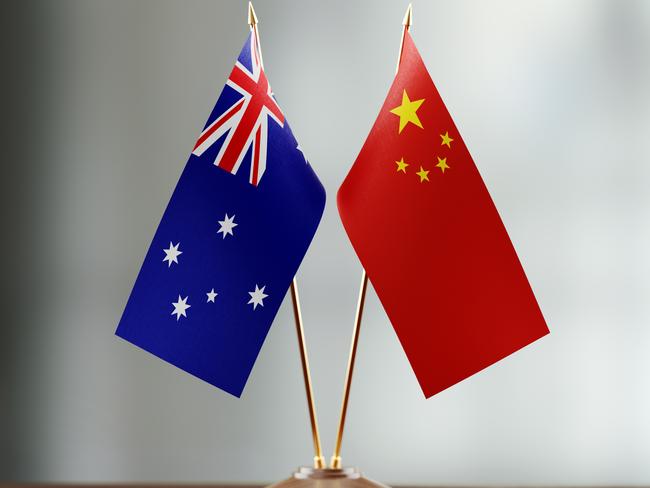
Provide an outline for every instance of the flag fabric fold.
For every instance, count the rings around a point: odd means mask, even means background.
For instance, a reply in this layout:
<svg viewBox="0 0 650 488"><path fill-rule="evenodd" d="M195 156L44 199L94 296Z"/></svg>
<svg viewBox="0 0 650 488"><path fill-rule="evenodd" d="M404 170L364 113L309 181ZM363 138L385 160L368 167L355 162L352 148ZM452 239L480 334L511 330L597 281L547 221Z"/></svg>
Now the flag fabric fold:
<svg viewBox="0 0 650 488"><path fill-rule="evenodd" d="M406 31L399 69L376 121L356 160L338 191L337 202L341 219L353 246L398 336L426 397L432 396L549 333L545 321L502 221L483 181L408 32Z"/></svg>
<svg viewBox="0 0 650 488"><path fill-rule="evenodd" d="M325 191L300 149L282 112L274 98L260 60L255 34L251 32L182 173L149 248L117 329L117 335L180 368L236 396L240 396L272 322L317 229L325 205Z"/></svg>

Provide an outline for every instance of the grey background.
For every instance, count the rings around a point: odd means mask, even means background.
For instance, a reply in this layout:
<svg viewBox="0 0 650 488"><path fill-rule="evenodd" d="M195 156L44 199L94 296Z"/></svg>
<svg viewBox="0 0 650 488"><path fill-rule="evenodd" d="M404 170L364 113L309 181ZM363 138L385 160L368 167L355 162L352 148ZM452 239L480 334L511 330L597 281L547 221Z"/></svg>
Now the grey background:
<svg viewBox="0 0 650 488"><path fill-rule="evenodd" d="M152 480L271 481L285 477L297 465L311 462L310 439L290 303L285 300L240 401L113 337L113 332L157 223L191 149L247 34L245 2L198 1L102 1L4 2L2 6L2 243L2 325L0 329L0 480ZM361 466L368 475L389 483L510 484L650 484L650 223L650 3L639 1L415 1L413 36L471 151L508 228L552 332L549 337L426 402L393 331L372 290L369 294L344 447L344 462ZM335 193L377 114L393 75L405 2L387 1L256 1L267 74L301 144L330 194L323 222L298 276L326 454L332 447L360 271L335 210Z"/></svg>

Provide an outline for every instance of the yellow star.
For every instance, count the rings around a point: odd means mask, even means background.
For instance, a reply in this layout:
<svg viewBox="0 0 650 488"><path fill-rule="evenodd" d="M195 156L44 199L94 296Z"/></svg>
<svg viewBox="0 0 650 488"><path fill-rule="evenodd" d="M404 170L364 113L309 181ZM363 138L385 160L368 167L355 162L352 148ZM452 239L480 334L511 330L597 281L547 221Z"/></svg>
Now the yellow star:
<svg viewBox="0 0 650 488"><path fill-rule="evenodd" d="M401 133L404 128L409 122L423 129L423 127L416 112L425 100L423 99L412 101L409 98L406 90L403 90L403 95L401 105L389 111L392 113L399 116L399 133Z"/></svg>
<svg viewBox="0 0 650 488"><path fill-rule="evenodd" d="M449 166L447 165L446 160L448 158L443 158L437 157L438 161L438 164L435 166L441 169L442 173L444 173L446 169L449 169Z"/></svg>
<svg viewBox="0 0 650 488"><path fill-rule="evenodd" d="M408 163L404 162L404 158L402 157L400 161L395 161L395 162L397 165L397 172L401 171L406 174L406 169L409 165Z"/></svg>
<svg viewBox="0 0 650 488"><path fill-rule="evenodd" d="M443 135L444 134L440 134L441 139L442 137L442 141L441 145L445 145L450 148L450 145L453 140L455 140L448 136L448 131Z"/></svg>
<svg viewBox="0 0 650 488"><path fill-rule="evenodd" d="M428 176L429 172L428 170L424 170L421 165L420 167L420 171L416 173L420 178L420 181L421 183L426 180L426 181L430 181L429 180Z"/></svg>

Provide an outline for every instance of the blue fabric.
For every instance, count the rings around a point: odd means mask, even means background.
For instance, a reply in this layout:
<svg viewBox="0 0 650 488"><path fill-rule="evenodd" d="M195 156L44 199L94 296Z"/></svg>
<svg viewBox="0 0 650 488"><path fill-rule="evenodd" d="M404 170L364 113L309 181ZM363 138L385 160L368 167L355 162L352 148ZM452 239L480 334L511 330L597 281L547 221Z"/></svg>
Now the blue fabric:
<svg viewBox="0 0 650 488"><path fill-rule="evenodd" d="M269 117L266 170L257 187L249 183L250 149L237 173L232 174L216 166L214 160L224 137L199 157L192 155L187 163L152 241L116 332L117 335L180 368L236 396L240 396L272 322L315 233L325 205L325 190L300 150L286 120L282 126ZM210 117L208 124L231 106L240 94L226 85ZM218 232L226 214L237 224L232 235ZM267 296L259 306L249 303L256 288L263 288ZM238 60L250 69L250 36ZM163 261L171 242L181 253L175 262ZM172 315L179 296L190 306L183 315ZM218 293L213 302L208 301L207 293L213 290Z"/></svg>

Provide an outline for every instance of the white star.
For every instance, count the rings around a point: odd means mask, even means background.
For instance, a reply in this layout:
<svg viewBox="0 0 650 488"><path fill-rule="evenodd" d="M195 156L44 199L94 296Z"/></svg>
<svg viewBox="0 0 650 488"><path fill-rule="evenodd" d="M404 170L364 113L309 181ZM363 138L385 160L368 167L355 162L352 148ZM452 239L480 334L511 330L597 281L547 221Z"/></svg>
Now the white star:
<svg viewBox="0 0 650 488"><path fill-rule="evenodd" d="M180 242L174 246L170 240L169 249L163 249L166 255L162 262L168 262L168 267L170 267L172 263L178 264L178 256L183 253L179 249Z"/></svg>
<svg viewBox="0 0 650 488"><path fill-rule="evenodd" d="M218 221L220 225L220 230L219 228L218 233L222 233L224 240L227 235L234 235L233 230L238 224L234 222L235 214L231 217L226 213L223 221Z"/></svg>
<svg viewBox="0 0 650 488"><path fill-rule="evenodd" d="M215 289L213 287L210 292L206 293L207 297L207 302L211 302L214 303L215 301L215 297L219 294L213 290Z"/></svg>
<svg viewBox="0 0 650 488"><path fill-rule="evenodd" d="M188 296L186 296L183 300L179 294L177 302L172 302L174 309L171 315L176 315L177 321L179 320L181 316L187 317L186 310L192 306L187 304Z"/></svg>
<svg viewBox="0 0 650 488"><path fill-rule="evenodd" d="M255 287L255 291L251 292L248 292L251 297L247 304L253 304L254 311L258 305L264 306L263 300L269 296L264 293L265 285L260 289L256 283Z"/></svg>

